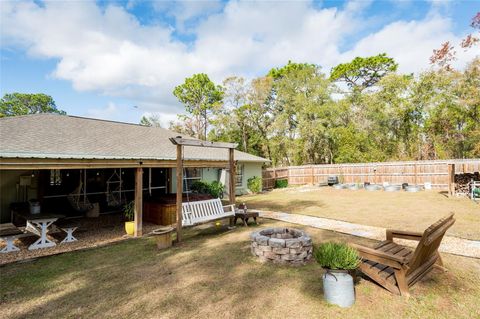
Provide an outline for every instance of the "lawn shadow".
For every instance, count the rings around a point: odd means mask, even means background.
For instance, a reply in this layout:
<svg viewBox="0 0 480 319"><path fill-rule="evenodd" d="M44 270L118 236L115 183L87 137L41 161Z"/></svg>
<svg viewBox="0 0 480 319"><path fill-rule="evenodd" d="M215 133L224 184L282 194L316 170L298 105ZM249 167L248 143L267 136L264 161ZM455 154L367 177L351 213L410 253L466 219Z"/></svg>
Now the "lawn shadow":
<svg viewBox="0 0 480 319"><path fill-rule="evenodd" d="M301 210L309 208L321 208L327 205L321 201L315 200L308 200L294 199L286 203L281 203L270 200L261 200L253 202L247 202L248 208L259 209L274 211L284 211L289 212L293 210Z"/></svg>
<svg viewBox="0 0 480 319"><path fill-rule="evenodd" d="M304 266L295 267L259 262L250 252L249 234L258 227L238 227L234 230L213 227L205 229L197 228L186 230L183 243L161 251L157 250L152 237L118 243L107 247L43 258L29 264L11 265L2 268L2 281L0 285L2 293L2 312L10 318L39 317L61 318L66 317L163 317L167 318L188 317L250 317L267 316L267 311L286 305L293 308L306 303L309 313L303 313L303 318L313 312L319 316L324 310L333 314L337 309L327 309L322 297L323 293L322 278L323 271L314 261ZM314 243L331 240L350 241L352 237L332 232L317 230L311 233ZM462 282L452 275L454 289L462 289ZM435 280L422 285L428 290L435 286ZM383 289L375 287L374 296L384 295ZM279 223L262 220L262 226L278 225ZM286 312L285 316L294 315ZM359 290L364 293L365 287ZM302 311L306 309L292 309ZM10 290L11 294L5 295Z"/></svg>

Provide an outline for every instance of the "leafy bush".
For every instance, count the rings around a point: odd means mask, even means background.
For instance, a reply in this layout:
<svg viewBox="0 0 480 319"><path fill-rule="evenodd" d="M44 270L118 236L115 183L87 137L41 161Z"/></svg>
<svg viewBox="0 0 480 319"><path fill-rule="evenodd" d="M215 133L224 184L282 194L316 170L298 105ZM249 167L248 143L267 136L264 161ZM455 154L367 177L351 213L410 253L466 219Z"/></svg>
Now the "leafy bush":
<svg viewBox="0 0 480 319"><path fill-rule="evenodd" d="M128 221L133 221L134 219L134 210L135 202L133 201L130 202L124 205L124 216L127 222Z"/></svg>
<svg viewBox="0 0 480 319"><path fill-rule="evenodd" d="M284 188L288 187L288 180L286 179L280 179L275 181L275 188Z"/></svg>
<svg viewBox="0 0 480 319"><path fill-rule="evenodd" d="M209 183L209 188L208 190L211 195L216 198L221 198L223 197L224 189L224 185L218 181L213 181L210 185Z"/></svg>
<svg viewBox="0 0 480 319"><path fill-rule="evenodd" d="M314 250L314 257L318 264L322 267L327 269L350 270L356 269L358 267L360 260L358 253L355 249L343 243L328 242L317 246Z"/></svg>
<svg viewBox="0 0 480 319"><path fill-rule="evenodd" d="M261 191L262 187L262 179L259 177L255 176L250 178L247 180L247 185L248 189L254 193L258 193Z"/></svg>
<svg viewBox="0 0 480 319"><path fill-rule="evenodd" d="M197 193L204 194L209 194L209 183L205 181L201 180L199 181L194 181L190 187L190 190Z"/></svg>
<svg viewBox="0 0 480 319"><path fill-rule="evenodd" d="M196 181L191 185L190 189L194 192L202 194L209 194L214 197L217 198L221 198L223 197L224 189L224 185L221 183L217 181L213 181L212 183L209 183L205 181Z"/></svg>

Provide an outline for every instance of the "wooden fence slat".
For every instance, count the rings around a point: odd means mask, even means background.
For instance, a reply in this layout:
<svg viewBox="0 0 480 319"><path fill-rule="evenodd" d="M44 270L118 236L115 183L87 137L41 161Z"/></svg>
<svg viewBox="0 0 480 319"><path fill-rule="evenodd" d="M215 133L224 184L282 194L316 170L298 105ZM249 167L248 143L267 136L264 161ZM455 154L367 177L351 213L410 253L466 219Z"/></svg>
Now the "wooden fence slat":
<svg viewBox="0 0 480 319"><path fill-rule="evenodd" d="M432 187L442 189L448 189L448 182L450 177L448 167L449 164L455 164L454 169L456 174L467 173L472 173L480 171L480 159L466 159L462 160L441 160L423 161L362 163L336 164L329 164L296 166L266 169L262 172L263 182L263 189L269 189L274 188L276 179L288 179L289 185L297 185L326 182L328 176L333 175L339 176L340 181L344 183L360 183L367 182L379 184L386 182L393 184L398 184L405 183L422 185L428 182L432 184Z"/></svg>

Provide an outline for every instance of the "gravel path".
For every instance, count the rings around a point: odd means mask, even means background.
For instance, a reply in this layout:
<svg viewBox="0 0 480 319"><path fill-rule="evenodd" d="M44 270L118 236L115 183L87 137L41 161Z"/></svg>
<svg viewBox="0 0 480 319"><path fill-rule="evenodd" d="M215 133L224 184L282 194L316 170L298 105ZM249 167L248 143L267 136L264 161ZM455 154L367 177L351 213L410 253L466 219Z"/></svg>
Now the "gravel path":
<svg viewBox="0 0 480 319"><path fill-rule="evenodd" d="M385 235L386 229L384 228L357 224L330 219L282 212L264 211L259 211L261 217L283 221L317 228L335 231L361 237L377 240L385 240ZM469 257L480 258L480 241L464 239L451 236L445 236L440 247L440 251L447 253ZM403 245L412 247L416 247L416 242L407 240L395 239L395 241Z"/></svg>

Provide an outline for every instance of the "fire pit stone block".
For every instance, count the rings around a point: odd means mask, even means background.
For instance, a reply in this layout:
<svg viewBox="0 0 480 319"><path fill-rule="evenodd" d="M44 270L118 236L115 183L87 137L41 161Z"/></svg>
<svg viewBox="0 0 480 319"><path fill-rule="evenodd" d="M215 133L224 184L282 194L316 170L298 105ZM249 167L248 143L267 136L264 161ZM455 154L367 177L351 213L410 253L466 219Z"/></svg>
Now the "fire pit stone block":
<svg viewBox="0 0 480 319"><path fill-rule="evenodd" d="M286 264L299 265L303 264L311 259L313 250L312 245L312 241L309 235L300 230L291 228L269 228L254 232L250 236L251 242L251 251L253 255L258 257L262 261Z"/></svg>

